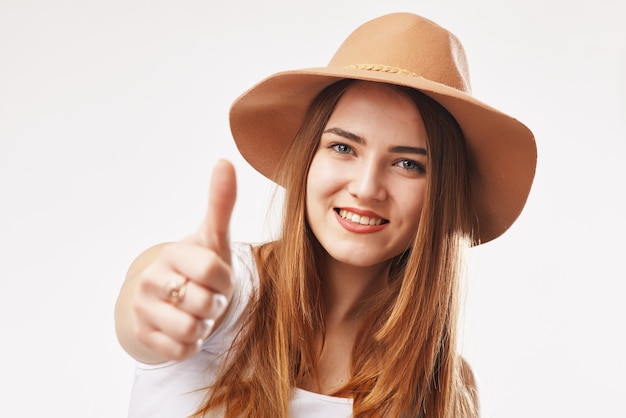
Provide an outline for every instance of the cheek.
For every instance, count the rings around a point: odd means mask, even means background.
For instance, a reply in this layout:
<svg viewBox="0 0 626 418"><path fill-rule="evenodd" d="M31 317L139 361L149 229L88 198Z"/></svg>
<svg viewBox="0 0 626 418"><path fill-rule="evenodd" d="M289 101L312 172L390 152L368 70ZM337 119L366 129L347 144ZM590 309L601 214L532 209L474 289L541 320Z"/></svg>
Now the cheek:
<svg viewBox="0 0 626 418"><path fill-rule="evenodd" d="M319 198L329 194L340 188L340 179L344 177L339 168L328 159L317 154L312 160L307 179L307 201L310 197L314 201L313 197Z"/></svg>
<svg viewBox="0 0 626 418"><path fill-rule="evenodd" d="M406 192L411 188L406 188L399 190L399 195L398 206L402 209L406 227L412 237L416 234L418 227L425 200L426 186L425 182L421 184L410 193Z"/></svg>

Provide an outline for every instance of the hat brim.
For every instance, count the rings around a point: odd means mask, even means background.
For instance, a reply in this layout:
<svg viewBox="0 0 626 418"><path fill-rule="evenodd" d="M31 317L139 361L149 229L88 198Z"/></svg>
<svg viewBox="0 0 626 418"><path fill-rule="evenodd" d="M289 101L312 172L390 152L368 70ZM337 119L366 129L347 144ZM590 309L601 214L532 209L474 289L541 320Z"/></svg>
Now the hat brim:
<svg viewBox="0 0 626 418"><path fill-rule="evenodd" d="M394 84L416 89L431 97L447 109L458 122L466 140L471 171L471 195L472 205L477 217L474 227L475 244L487 242L499 236L507 230L519 216L526 202L534 178L537 156L536 145L532 132L521 122L477 100L470 95L450 87L418 76L345 68L323 67L281 72L264 79L237 98L230 108L230 127L237 146L243 157L260 173L274 181L278 163L301 125L307 109L313 98L326 87L335 82L345 78Z"/></svg>

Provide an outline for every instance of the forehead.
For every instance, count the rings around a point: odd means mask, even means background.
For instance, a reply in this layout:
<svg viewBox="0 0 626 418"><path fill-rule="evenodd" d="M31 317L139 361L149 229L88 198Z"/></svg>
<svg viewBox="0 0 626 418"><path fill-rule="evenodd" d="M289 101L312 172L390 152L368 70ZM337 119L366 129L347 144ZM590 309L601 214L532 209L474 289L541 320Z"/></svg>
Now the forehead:
<svg viewBox="0 0 626 418"><path fill-rule="evenodd" d="M391 85L379 83L358 81L349 87L339 100L327 123L326 128L338 127L349 131L366 139L375 139L398 140L425 143L427 138L424 123L419 110L415 102L407 92Z"/></svg>

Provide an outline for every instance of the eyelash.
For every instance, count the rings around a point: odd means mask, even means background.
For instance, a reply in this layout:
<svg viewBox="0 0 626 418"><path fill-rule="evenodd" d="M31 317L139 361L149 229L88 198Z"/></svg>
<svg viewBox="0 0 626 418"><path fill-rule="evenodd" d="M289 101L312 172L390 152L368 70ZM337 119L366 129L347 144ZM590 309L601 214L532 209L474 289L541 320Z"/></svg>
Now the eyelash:
<svg viewBox="0 0 626 418"><path fill-rule="evenodd" d="M333 144L328 147L332 149L336 152L340 154L344 154L345 155L353 153L353 151L351 147L350 146L343 143L335 143L337 144ZM339 148L341 148L340 147L345 148L342 152Z"/></svg>
<svg viewBox="0 0 626 418"><path fill-rule="evenodd" d="M400 167L408 171L416 171L422 174L426 172L425 167L421 164L415 161L407 159L403 159L395 163L395 165ZM407 163L413 165L412 169L406 167Z"/></svg>
<svg viewBox="0 0 626 418"><path fill-rule="evenodd" d="M426 171L425 167L421 164L413 160L407 159L402 159L393 164L409 172L414 171L419 173L424 174ZM353 149L349 145L342 143L329 144L329 148L341 155L349 155L354 153ZM407 163L413 166L411 167L407 167Z"/></svg>

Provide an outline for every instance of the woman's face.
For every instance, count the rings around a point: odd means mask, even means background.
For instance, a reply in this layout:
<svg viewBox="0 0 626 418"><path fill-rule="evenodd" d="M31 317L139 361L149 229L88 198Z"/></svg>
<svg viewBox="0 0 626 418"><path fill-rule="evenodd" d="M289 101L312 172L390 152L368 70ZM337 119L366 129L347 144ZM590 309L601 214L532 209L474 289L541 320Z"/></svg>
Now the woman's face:
<svg viewBox="0 0 626 418"><path fill-rule="evenodd" d="M427 135L421 116L413 101L404 93L382 84L358 82L352 85L340 99L325 128L318 148L312 160L307 180L306 201L308 223L317 239L330 256L338 262L361 267L378 266L406 250L415 237L423 204L427 182Z"/></svg>

